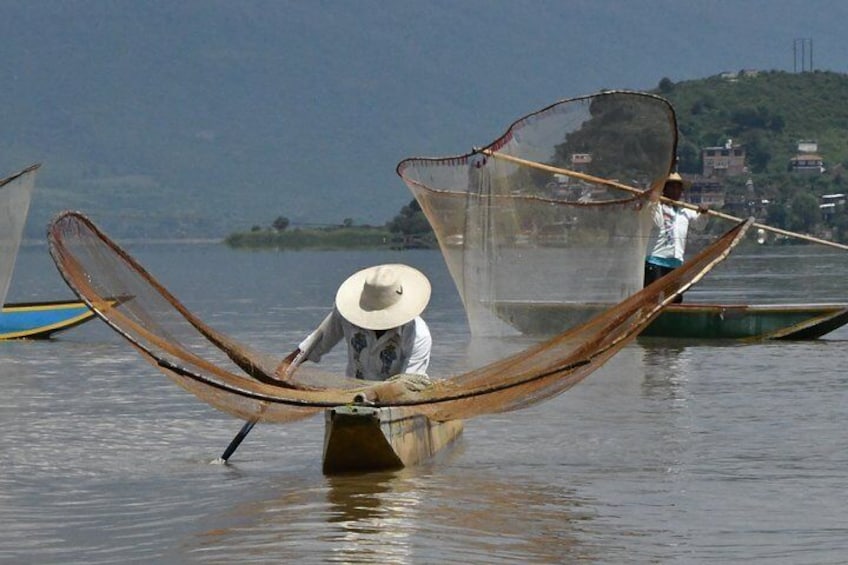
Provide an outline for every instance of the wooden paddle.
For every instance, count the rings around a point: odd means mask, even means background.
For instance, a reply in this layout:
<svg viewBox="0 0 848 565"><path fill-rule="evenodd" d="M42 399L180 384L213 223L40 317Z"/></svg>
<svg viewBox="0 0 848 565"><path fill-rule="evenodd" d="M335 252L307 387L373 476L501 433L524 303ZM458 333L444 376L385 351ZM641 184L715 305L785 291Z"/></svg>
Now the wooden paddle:
<svg viewBox="0 0 848 565"><path fill-rule="evenodd" d="M219 459L214 462L219 463L227 463L229 458L235 451L249 432L250 432L257 422L257 420L250 420L245 423L227 447Z"/></svg>
<svg viewBox="0 0 848 565"><path fill-rule="evenodd" d="M294 350L279 363L275 370L275 375L280 381L285 382L293 373L297 368L307 357L326 330L327 326L330 322L332 314L328 314L315 331L310 334L299 347ZM237 434L230 443L220 458L215 462L225 463L256 424L258 420L250 420L245 423Z"/></svg>
<svg viewBox="0 0 848 565"><path fill-rule="evenodd" d="M242 427L232 440L219 458L214 462L218 463L226 463L258 421L255 419L246 421ZM298 348L283 359L276 369L275 374L282 380L288 377L297 367L302 361L304 357L304 353Z"/></svg>

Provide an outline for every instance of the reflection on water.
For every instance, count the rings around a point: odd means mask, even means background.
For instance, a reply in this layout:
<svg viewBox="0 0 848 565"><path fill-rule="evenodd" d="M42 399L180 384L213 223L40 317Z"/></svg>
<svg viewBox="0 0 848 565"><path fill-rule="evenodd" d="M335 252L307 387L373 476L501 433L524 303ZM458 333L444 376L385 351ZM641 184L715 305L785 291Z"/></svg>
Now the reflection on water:
<svg viewBox="0 0 848 565"><path fill-rule="evenodd" d="M645 395L651 397L657 397L665 401L685 402L686 394L685 384L692 370L690 357L687 353L686 347L672 340L654 340L652 347L639 348L642 365L650 368L645 373L642 388Z"/></svg>
<svg viewBox="0 0 848 565"><path fill-rule="evenodd" d="M590 501L581 500L574 490L520 476L501 478L487 470L459 473L428 467L398 472L307 479L301 478L299 487L288 482L265 486L264 495L276 490L279 494L240 503L214 521L227 523L198 534L192 544L184 544L184 556L213 555L223 562L243 560L245 555L295 562L386 563L511 563L520 562L551 563L600 557L604 550L581 544L580 534L591 527Z"/></svg>
<svg viewBox="0 0 848 565"><path fill-rule="evenodd" d="M327 523L336 526L324 541L331 541L336 536L341 543L333 544L333 556L344 562L412 563L412 535L420 520L421 494L410 481L397 478L392 474L377 474L366 476L331 477L327 479L327 498L328 508Z"/></svg>

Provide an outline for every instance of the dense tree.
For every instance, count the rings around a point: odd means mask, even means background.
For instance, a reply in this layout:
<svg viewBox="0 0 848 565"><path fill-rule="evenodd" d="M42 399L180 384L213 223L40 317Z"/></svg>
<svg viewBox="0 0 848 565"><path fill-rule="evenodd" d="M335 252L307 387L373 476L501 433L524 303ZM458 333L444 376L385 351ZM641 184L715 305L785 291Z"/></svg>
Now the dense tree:
<svg viewBox="0 0 848 565"><path fill-rule="evenodd" d="M276 231L285 231L290 223L289 219L287 217L279 216L273 221L272 226Z"/></svg>
<svg viewBox="0 0 848 565"><path fill-rule="evenodd" d="M678 149L678 170L682 172L691 174L699 172L701 169L701 161L699 149L695 145L690 142L684 142L679 144Z"/></svg>
<svg viewBox="0 0 848 565"><path fill-rule="evenodd" d="M769 163L771 159L771 153L769 148L769 144L765 141L762 133L758 132L749 136L745 145L747 162L750 171L754 173L764 173L767 169Z"/></svg>
<svg viewBox="0 0 848 565"><path fill-rule="evenodd" d="M766 223L774 227L785 229L787 225L787 218L788 216L786 206L780 203L772 202L768 206L766 212Z"/></svg>
<svg viewBox="0 0 848 565"><path fill-rule="evenodd" d="M792 197L790 204L790 213L789 229L802 232L811 232L821 218L819 203L818 199L810 193L802 192Z"/></svg>
<svg viewBox="0 0 848 565"><path fill-rule="evenodd" d="M409 204L401 208L399 214L394 217L386 226L392 233L396 233L404 235L417 235L432 234L432 229L417 200L413 199Z"/></svg>
<svg viewBox="0 0 848 565"><path fill-rule="evenodd" d="M835 228L835 232L834 236L837 241L844 242L848 241L848 211L844 205L842 205L837 207L837 208L832 219L832 224Z"/></svg>
<svg viewBox="0 0 848 565"><path fill-rule="evenodd" d="M779 133L783 131L785 127L786 123L785 119L780 115L776 115L771 117L768 128L774 132Z"/></svg>

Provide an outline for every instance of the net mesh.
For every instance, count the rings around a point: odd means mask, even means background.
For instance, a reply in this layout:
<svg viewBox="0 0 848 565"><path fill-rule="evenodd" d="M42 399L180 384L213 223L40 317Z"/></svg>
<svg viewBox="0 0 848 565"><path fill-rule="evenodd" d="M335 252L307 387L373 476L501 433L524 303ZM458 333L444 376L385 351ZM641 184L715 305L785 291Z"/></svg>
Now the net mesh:
<svg viewBox="0 0 848 565"><path fill-rule="evenodd" d="M35 165L0 180L0 304L4 304L11 282L18 252L22 239L37 171L40 165Z"/></svg>
<svg viewBox="0 0 848 565"><path fill-rule="evenodd" d="M449 158L413 158L402 161L396 169L414 195L432 225L449 270L463 300L473 335L500 335L512 331L499 315L499 306L513 302L552 302L578 305L566 327L577 325L598 311L635 293L642 287L644 256L652 221L646 203L650 190L659 188L672 168L678 138L674 111L665 99L642 93L613 91L562 101L514 122L503 136L475 153ZM550 168L528 166L524 163L541 164Z"/></svg>
<svg viewBox="0 0 848 565"><path fill-rule="evenodd" d="M397 165L397 173L410 189L434 229L441 251L466 309L471 333L482 336L511 333L552 334L577 326L643 287L644 264L654 228L650 195L661 186L674 166L678 130L673 108L661 97L639 92L613 91L562 101L515 121L499 139L469 154L442 158L408 158ZM843 282L848 273L848 248L755 224L739 247L719 268L687 293L685 303L736 308L765 305L825 306L821 313L846 311ZM693 256L719 238L741 220L730 215L712 213L703 232L690 228L686 255ZM745 201L750 196L729 194L722 200L738 209L738 215L747 216L758 212L756 202ZM702 202L717 195L698 192Z"/></svg>
<svg viewBox="0 0 848 565"><path fill-rule="evenodd" d="M367 400L378 406L404 406L439 421L521 408L560 393L589 375L631 339L678 293L689 287L725 257L749 226L740 224L677 271L575 329L502 360L466 373L433 380L426 386L400 378L365 386L362 381L339 379L329 385L326 376L301 365L296 372L297 380L278 382L273 375L277 359L257 351L210 328L190 312L149 273L82 214L67 211L54 218L48 229L49 250L63 278L100 318L131 343L143 357L179 385L211 405L239 418L264 422L285 422L307 417L324 408Z"/></svg>

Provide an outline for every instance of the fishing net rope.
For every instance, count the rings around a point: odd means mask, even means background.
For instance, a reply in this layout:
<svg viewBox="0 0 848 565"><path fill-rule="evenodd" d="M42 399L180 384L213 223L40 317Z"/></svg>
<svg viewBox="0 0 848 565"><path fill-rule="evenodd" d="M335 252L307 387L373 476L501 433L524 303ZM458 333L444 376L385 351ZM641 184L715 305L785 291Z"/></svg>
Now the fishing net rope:
<svg viewBox="0 0 848 565"><path fill-rule="evenodd" d="M209 327L187 309L136 261L79 212L65 212L55 217L48 228L49 251L65 281L108 325L129 341L145 359L193 395L217 408L242 419L263 422L285 422L307 417L318 411L364 399L378 406L402 406L441 421L521 408L563 392L593 372L644 328L667 303L723 260L749 227L742 223L673 274L639 292L578 328L501 360L469 372L432 380L429 387L409 386L400 378L364 387L362 381L337 379L340 384L328 385L321 375L305 365L298 368L292 381L277 382L273 371L279 359L256 351Z"/></svg>

